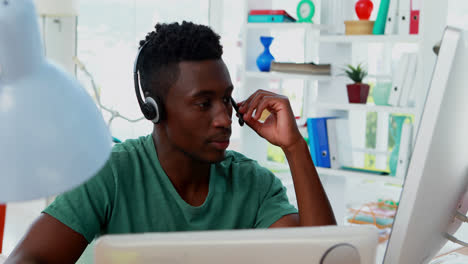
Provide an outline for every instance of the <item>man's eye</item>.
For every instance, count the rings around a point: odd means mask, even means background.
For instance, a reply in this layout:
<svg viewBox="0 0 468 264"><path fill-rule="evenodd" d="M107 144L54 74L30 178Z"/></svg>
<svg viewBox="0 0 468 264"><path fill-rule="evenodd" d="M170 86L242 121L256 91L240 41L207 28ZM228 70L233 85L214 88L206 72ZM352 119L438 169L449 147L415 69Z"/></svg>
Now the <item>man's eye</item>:
<svg viewBox="0 0 468 264"><path fill-rule="evenodd" d="M223 99L223 103L226 104L227 104L231 103L230 98L231 97L224 97Z"/></svg>
<svg viewBox="0 0 468 264"><path fill-rule="evenodd" d="M197 107L198 105L201 109L205 109L210 107L211 103L207 101L205 102L197 103Z"/></svg>

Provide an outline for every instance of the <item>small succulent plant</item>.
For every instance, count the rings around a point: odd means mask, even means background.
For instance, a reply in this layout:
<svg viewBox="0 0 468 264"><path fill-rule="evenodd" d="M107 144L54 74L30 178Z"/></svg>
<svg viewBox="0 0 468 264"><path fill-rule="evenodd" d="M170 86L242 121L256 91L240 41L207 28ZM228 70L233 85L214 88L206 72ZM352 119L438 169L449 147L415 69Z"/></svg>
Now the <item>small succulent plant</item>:
<svg viewBox="0 0 468 264"><path fill-rule="evenodd" d="M368 74L367 70L363 67L361 63L355 67L350 64L347 65L343 70L345 75L349 77L354 83L362 83L362 81Z"/></svg>

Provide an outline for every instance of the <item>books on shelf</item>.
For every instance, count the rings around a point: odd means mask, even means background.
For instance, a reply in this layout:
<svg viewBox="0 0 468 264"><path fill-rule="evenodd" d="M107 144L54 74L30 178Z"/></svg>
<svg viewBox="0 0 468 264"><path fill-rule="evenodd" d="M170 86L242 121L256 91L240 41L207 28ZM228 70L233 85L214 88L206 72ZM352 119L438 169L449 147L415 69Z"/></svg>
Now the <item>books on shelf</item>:
<svg viewBox="0 0 468 264"><path fill-rule="evenodd" d="M410 0L399 0L398 17L398 34L403 35L409 35L410 27Z"/></svg>
<svg viewBox="0 0 468 264"><path fill-rule="evenodd" d="M410 34L418 34L419 32L420 11L420 5L419 1L421 0L409 0L411 1L410 8L410 17L411 15L410 22Z"/></svg>
<svg viewBox="0 0 468 264"><path fill-rule="evenodd" d="M419 32L420 10L420 5L419 0L390 0L388 12L385 27L385 34L397 34L401 35L418 34Z"/></svg>
<svg viewBox="0 0 468 264"><path fill-rule="evenodd" d="M403 179L407 176L406 175L411 156L412 138L412 134L413 126L411 123L407 123L405 122L402 127L402 131L401 133L399 147L398 160L396 172L395 177Z"/></svg>
<svg viewBox="0 0 468 264"><path fill-rule="evenodd" d="M399 63L392 81L392 88L389 95L388 104L392 106L397 106L404 107L408 106L409 98L414 88L416 78L417 68L417 54L413 53L404 53L400 59Z"/></svg>
<svg viewBox="0 0 468 264"><path fill-rule="evenodd" d="M352 154L351 149L345 141L349 139L347 120L334 117L321 117L317 118L307 118L308 141L312 159L316 167L338 169L345 165L352 165Z"/></svg>
<svg viewBox="0 0 468 264"><path fill-rule="evenodd" d="M393 77L392 85L392 89L391 89L388 101L388 104L392 106L397 106L399 105L402 88L406 73L407 73L408 61L409 57L407 53L406 53L401 56L401 57L399 62L395 73Z"/></svg>
<svg viewBox="0 0 468 264"><path fill-rule="evenodd" d="M409 99L410 95L414 89L417 71L417 54L409 54L408 61L407 73L406 73L402 88L402 93L399 104L402 107L406 107L409 103Z"/></svg>
<svg viewBox="0 0 468 264"><path fill-rule="evenodd" d="M388 35L392 35L397 33L398 19L398 4L397 0L390 0L388 12L385 27L385 34Z"/></svg>
<svg viewBox="0 0 468 264"><path fill-rule="evenodd" d="M248 17L248 22L251 23L276 23L291 22L295 22L296 20L284 10L279 10L259 9L253 9L255 10L250 10Z"/></svg>
<svg viewBox="0 0 468 264"><path fill-rule="evenodd" d="M320 75L331 75L331 64L326 64L304 63L297 63L285 62L281 62L271 61L270 71L284 72L289 73L309 74Z"/></svg>

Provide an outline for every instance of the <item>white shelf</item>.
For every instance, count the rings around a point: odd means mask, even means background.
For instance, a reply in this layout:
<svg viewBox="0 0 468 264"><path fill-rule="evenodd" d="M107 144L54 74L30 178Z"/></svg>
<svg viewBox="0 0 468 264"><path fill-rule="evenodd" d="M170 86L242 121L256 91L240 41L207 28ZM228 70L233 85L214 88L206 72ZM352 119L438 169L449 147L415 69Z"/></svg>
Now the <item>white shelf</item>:
<svg viewBox="0 0 468 264"><path fill-rule="evenodd" d="M296 23L291 22L287 23L246 23L246 27L249 29L259 29L280 30L291 30L295 29L314 30L326 30L330 29L330 26L322 25L318 24L304 23Z"/></svg>
<svg viewBox="0 0 468 264"><path fill-rule="evenodd" d="M350 111L354 110L358 110L372 112L377 112L398 113L411 114L416 115L416 108L400 107L388 106L384 106L365 104L350 104L352 103L346 104L322 103L318 103L311 104L312 107L328 109L343 110Z"/></svg>
<svg viewBox="0 0 468 264"><path fill-rule="evenodd" d="M345 170L337 169L333 169L317 167L317 171L319 175L338 176L342 176L346 178L356 178L366 180L370 180L374 181L390 183L390 184L403 185L403 179L398 178L388 175L379 175L371 173L360 172Z"/></svg>
<svg viewBox="0 0 468 264"><path fill-rule="evenodd" d="M344 43L356 43L360 42L377 43L418 43L420 39L418 35L321 35L319 39L320 42Z"/></svg>
<svg viewBox="0 0 468 264"><path fill-rule="evenodd" d="M301 74L285 73L277 72L262 72L248 71L244 73L246 77L252 78L269 79L300 79L316 81L330 81L333 77L329 75L323 75Z"/></svg>
<svg viewBox="0 0 468 264"><path fill-rule="evenodd" d="M360 172L348 170L338 169L332 169L328 168L316 167L316 169L319 175L336 176L341 176L347 178L359 179L386 183L393 184L401 186L403 183L403 179L398 178L388 175L380 175L372 173ZM290 170L288 164L281 164L269 161L261 162L261 165L272 170L274 173L279 175L284 174L290 174Z"/></svg>

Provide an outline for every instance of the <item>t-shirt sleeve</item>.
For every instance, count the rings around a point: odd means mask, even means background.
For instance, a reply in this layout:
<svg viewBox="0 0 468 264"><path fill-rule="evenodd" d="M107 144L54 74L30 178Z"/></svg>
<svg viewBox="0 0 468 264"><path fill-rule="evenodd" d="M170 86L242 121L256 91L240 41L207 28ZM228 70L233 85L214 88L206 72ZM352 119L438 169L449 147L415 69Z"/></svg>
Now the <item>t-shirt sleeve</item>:
<svg viewBox="0 0 468 264"><path fill-rule="evenodd" d="M260 169L262 175L261 178L263 182L262 185L266 187L265 189L263 198L258 211L255 224L255 228L268 228L282 217L289 214L298 213L297 209L292 205L289 202L286 189L278 178L272 173L264 168Z"/></svg>
<svg viewBox="0 0 468 264"><path fill-rule="evenodd" d="M108 221L112 213L113 203L116 186L113 172L109 160L102 169L93 177L83 184L69 191L59 195L51 205L46 208L43 212L48 214L55 218L75 231L83 235L89 243L100 233L102 229Z"/></svg>

